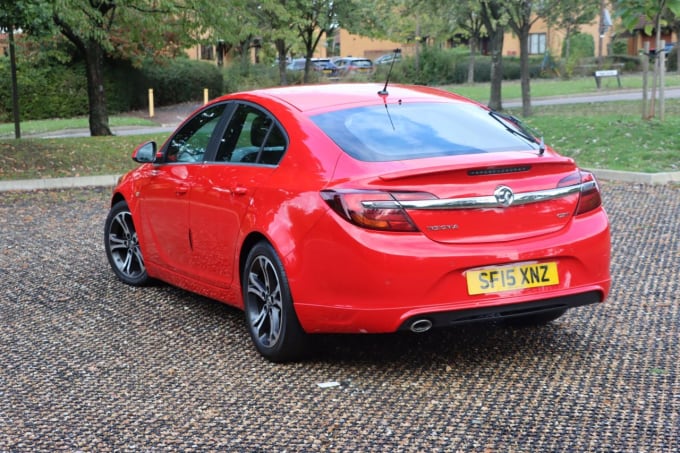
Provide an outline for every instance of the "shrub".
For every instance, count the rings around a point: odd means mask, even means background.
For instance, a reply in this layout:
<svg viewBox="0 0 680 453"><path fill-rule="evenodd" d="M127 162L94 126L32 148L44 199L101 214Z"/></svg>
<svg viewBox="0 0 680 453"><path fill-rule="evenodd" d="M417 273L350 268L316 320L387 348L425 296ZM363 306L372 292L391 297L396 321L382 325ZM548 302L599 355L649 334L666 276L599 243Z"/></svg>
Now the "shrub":
<svg viewBox="0 0 680 453"><path fill-rule="evenodd" d="M119 61L108 61L105 68L105 85L107 97L107 106L109 113L114 113L142 108L148 104L148 88L154 88L155 104L159 106L203 99L203 88L208 88L212 97L223 93L223 79L221 71L212 64L184 59L177 59L160 64L149 61L140 68L133 67L129 62ZM66 118L87 115L89 108L87 94L87 86L84 63L80 61L68 64L44 61L34 65L22 59L17 60L17 73L21 119L26 120L54 118ZM11 93L10 63L8 58L0 57L0 90L5 93ZM0 101L0 121L6 122L12 121L12 103L11 96L1 96Z"/></svg>
<svg viewBox="0 0 680 453"><path fill-rule="evenodd" d="M453 49L430 49L420 55L420 70L416 70L415 57L411 56L402 58L400 62L395 64L390 80L401 83L411 83L429 85L462 84L468 81L468 67L470 59L469 52L465 46ZM474 83L490 82L491 57L483 55L475 55ZM503 57L503 79L508 80L516 80L520 78L520 61L518 57ZM543 56L530 58L530 77L534 78L542 75ZM377 68L374 79L378 81L384 80L389 66L385 65Z"/></svg>
<svg viewBox="0 0 680 453"><path fill-rule="evenodd" d="M65 118L84 115L88 112L86 83L84 76L80 77L80 69L78 65L67 66L63 65L55 66L29 66L17 60L17 82L19 93L19 112L22 120L54 118ZM8 58L0 58L0 92L11 94L10 62ZM12 120L12 97L8 95L0 97L0 121L7 122Z"/></svg>
<svg viewBox="0 0 680 453"><path fill-rule="evenodd" d="M569 58L575 58L577 59L591 57L595 56L595 43L592 35L578 32L571 35L569 40L570 44L570 53ZM562 57L566 56L567 41L565 40L562 45Z"/></svg>
<svg viewBox="0 0 680 453"><path fill-rule="evenodd" d="M221 95L223 91L223 77L220 69L210 63L181 58L161 63L150 61L145 62L141 69L140 85L136 100L143 106L148 96L148 89L154 89L154 98L156 105L161 106L203 99L203 91L206 87L212 96Z"/></svg>
<svg viewBox="0 0 680 453"><path fill-rule="evenodd" d="M626 55L628 50L628 43L626 39L615 39L611 45L611 50L612 54L617 55Z"/></svg>

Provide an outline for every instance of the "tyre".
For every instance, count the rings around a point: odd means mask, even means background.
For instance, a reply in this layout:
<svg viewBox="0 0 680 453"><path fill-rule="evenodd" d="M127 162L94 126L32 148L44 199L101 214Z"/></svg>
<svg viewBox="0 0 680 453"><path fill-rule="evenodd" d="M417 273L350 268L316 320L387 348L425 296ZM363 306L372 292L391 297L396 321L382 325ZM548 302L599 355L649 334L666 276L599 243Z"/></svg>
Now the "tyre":
<svg viewBox="0 0 680 453"><path fill-rule="evenodd" d="M272 246L264 241L256 244L249 253L242 278L242 286L245 316L249 333L256 348L261 355L273 362L287 362L301 359L307 352L307 336L300 325L293 306L292 298L283 266Z"/></svg>
<svg viewBox="0 0 680 453"><path fill-rule="evenodd" d="M562 316L566 311L566 309L554 309L556 310L551 310L533 314L509 318L504 321L506 325L513 327L532 327L544 325Z"/></svg>
<svg viewBox="0 0 680 453"><path fill-rule="evenodd" d="M109 212L105 224L105 249L108 260L114 272L120 280L130 285L141 286L150 282L144 263L143 257L139 246L138 237L129 208L123 200L113 206Z"/></svg>

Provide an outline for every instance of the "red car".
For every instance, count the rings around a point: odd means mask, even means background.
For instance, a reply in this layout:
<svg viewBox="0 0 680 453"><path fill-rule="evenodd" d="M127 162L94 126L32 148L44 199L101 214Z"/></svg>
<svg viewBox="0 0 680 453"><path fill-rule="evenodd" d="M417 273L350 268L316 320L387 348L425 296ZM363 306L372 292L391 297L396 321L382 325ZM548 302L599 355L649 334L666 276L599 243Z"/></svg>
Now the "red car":
<svg viewBox="0 0 680 453"><path fill-rule="evenodd" d="M222 96L192 114L160 148L153 141L139 146L132 155L141 166L122 177L114 190L105 228L105 249L114 272L125 284L142 285L154 278L244 309L248 330L258 351L272 362L301 359L312 333L381 333L401 331L423 332L464 322L493 319L517 323L547 323L573 307L605 301L610 287L610 231L595 177L542 143L515 119L451 93L427 87L363 84L331 84L265 89Z"/></svg>

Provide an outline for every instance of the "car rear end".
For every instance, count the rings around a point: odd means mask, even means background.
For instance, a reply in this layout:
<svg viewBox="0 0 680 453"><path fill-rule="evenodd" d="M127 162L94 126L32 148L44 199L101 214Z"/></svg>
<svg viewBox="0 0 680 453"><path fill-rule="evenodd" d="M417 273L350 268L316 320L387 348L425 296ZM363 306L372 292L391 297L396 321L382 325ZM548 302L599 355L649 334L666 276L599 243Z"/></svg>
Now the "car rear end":
<svg viewBox="0 0 680 453"><path fill-rule="evenodd" d="M381 97L384 105L362 106L312 115L312 119L342 150L332 180L318 195L328 210L300 245L298 258L289 272L296 310L302 325L307 332L390 332L402 329L417 331L481 319L523 316L545 312L560 312L573 307L604 301L609 291L610 232L607 216L602 206L599 187L593 175L576 167L573 161L555 153L513 121L500 120L480 105L452 99L409 99L406 93Z"/></svg>

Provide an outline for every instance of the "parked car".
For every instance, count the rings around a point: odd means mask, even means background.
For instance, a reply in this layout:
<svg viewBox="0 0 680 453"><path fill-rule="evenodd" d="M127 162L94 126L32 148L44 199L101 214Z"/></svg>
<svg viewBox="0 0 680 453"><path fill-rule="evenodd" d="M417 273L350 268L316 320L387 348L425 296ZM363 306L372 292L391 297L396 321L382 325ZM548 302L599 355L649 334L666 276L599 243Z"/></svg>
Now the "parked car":
<svg viewBox="0 0 680 453"><path fill-rule="evenodd" d="M346 57L335 60L334 63L338 69L338 74L341 76L347 76L355 74L364 74L368 75L372 74L374 69L372 60L365 58L359 58Z"/></svg>
<svg viewBox="0 0 680 453"><path fill-rule="evenodd" d="M312 70L319 72L328 77L336 76L338 72L338 68L332 63L330 59L316 58L310 60L312 64ZM292 71L300 71L304 70L305 66L306 59L303 58L299 59L295 59L290 62L287 67L287 70Z"/></svg>
<svg viewBox="0 0 680 453"><path fill-rule="evenodd" d="M338 69L336 65L332 62L330 58L314 58L311 60L315 67L315 70L322 72L325 76L330 77L334 77L338 75Z"/></svg>
<svg viewBox="0 0 680 453"><path fill-rule="evenodd" d="M401 59L401 54L399 53L391 53L387 54L384 54L379 57L374 61L375 65L391 64L393 62L391 61L399 62Z"/></svg>
<svg viewBox="0 0 680 453"><path fill-rule="evenodd" d="M299 59L294 59L289 62L286 68L287 70L292 71L300 71L304 70L306 60L303 58Z"/></svg>
<svg viewBox="0 0 680 453"><path fill-rule="evenodd" d="M155 278L243 309L248 330L257 350L271 361L299 360L315 333L381 333L402 331L419 333L460 323L492 319L512 323L547 323L573 307L605 301L610 287L610 229L595 177L541 142L512 117L493 112L485 106L446 91L420 86L369 84L327 84L264 89L222 96L193 113L160 147L150 141L135 148L132 158L141 165L122 177L114 189L105 226L105 251L115 276L129 285L143 285Z"/></svg>

